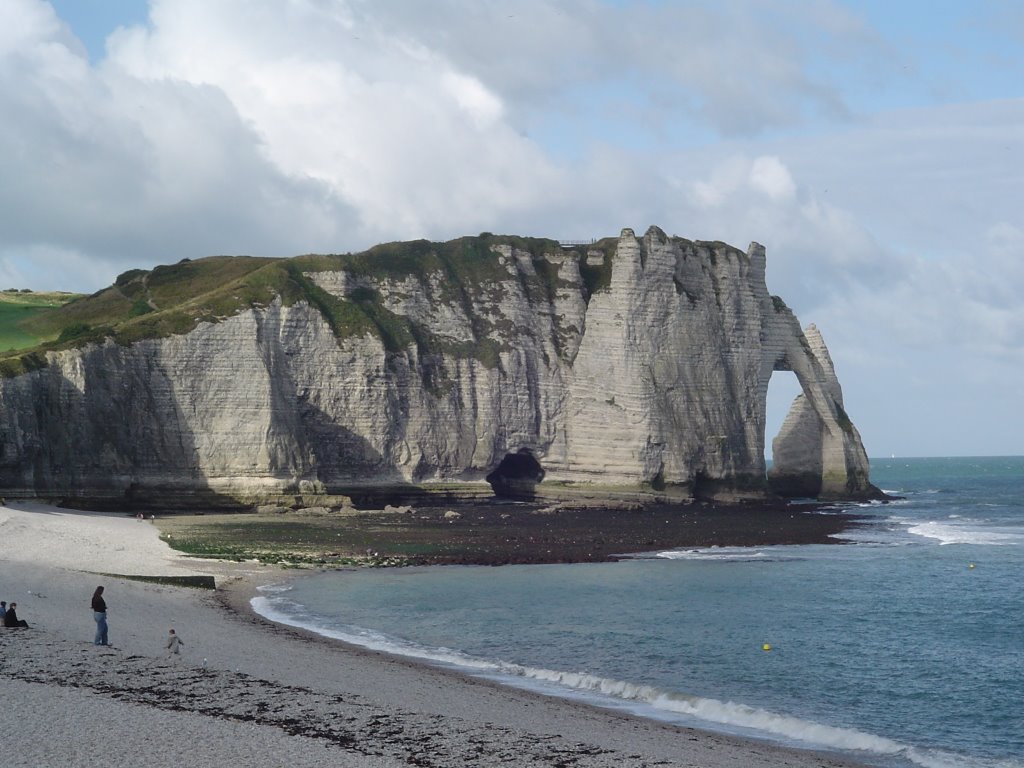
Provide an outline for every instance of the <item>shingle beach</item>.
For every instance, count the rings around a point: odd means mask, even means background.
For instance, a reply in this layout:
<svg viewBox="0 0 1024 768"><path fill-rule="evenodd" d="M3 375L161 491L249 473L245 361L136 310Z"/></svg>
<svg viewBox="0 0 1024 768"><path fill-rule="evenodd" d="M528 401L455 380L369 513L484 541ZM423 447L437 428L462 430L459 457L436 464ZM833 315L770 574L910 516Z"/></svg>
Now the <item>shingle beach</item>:
<svg viewBox="0 0 1024 768"><path fill-rule="evenodd" d="M584 768L630 768L639 766L841 768L860 764L809 751L800 751L667 725L498 685L349 646L270 623L249 611L248 602L258 585L281 581L289 575L275 567L183 559L159 540L155 526L128 516L72 511L21 501L0 509L0 599L17 602L19 615L31 625L29 630L0 630L0 740L5 746L5 766L44 766L316 766L560 766ZM98 584L105 585L112 647L94 647L90 595ZM214 575L216 591L141 582L104 574L143 576ZM180 656L169 657L165 645L172 626L185 642Z"/></svg>

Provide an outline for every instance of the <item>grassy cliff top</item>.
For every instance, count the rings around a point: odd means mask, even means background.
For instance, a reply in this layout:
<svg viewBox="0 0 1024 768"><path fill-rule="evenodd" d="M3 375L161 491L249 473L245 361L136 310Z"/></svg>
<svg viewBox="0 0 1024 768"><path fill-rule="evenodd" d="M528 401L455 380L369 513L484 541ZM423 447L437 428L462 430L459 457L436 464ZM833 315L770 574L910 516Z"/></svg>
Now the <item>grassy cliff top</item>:
<svg viewBox="0 0 1024 768"><path fill-rule="evenodd" d="M264 307L279 298L286 307L302 300L320 311L339 338L369 334L379 337L388 351L400 351L415 343L422 353L441 350L475 356L489 365L497 364L492 329L482 322L474 330L477 341L465 349L453 349L383 306L382 297L373 289L361 289L344 298L330 294L316 285L309 275L321 271L341 271L376 282L413 280L423 282L430 276L439 277L445 300L462 304L470 316L483 288L510 276L495 247L508 245L531 257L536 275L522 286L538 302L551 297L562 287L557 268L545 255L564 253L557 240L485 234L441 242L422 240L381 244L361 253L270 258L242 256L216 256L124 272L112 285L89 296L7 290L0 293L0 377L12 377L46 365L45 353L108 340L121 344L190 332L199 322L217 322L254 307ZM578 246L584 298L608 287L618 239L613 237ZM726 244L696 242L716 250ZM596 251L604 257L593 261L585 256Z"/></svg>
<svg viewBox="0 0 1024 768"><path fill-rule="evenodd" d="M80 297L80 295L62 292L38 292L25 289L7 289L0 292L0 350L11 352L36 346L45 339L29 331L25 326L35 318Z"/></svg>
<svg viewBox="0 0 1024 768"><path fill-rule="evenodd" d="M7 304L50 308L60 306L83 295L60 291L34 291L30 289L20 289L10 288L0 291L0 304Z"/></svg>
<svg viewBox="0 0 1024 768"><path fill-rule="evenodd" d="M0 377L15 376L46 365L45 353L111 339L120 344L190 332L199 322L217 322L254 307L266 306L278 298L287 306L302 300L318 309L339 337L376 334L392 352L424 341L408 321L383 308L380 296L371 290L345 299L321 290L307 275L322 271L342 271L379 280L423 279L438 272L456 300L468 300L465 293L477 286L509 277L493 246L508 245L531 254L536 264L547 264L543 254L560 251L558 241L485 234L440 243L423 240L382 244L361 253L270 258L217 256L128 271L118 276L113 285L87 296L39 294L35 296L63 296L62 301L33 305L33 312L14 317L8 325L16 339L0 352ZM553 270L545 269L540 279L554 281ZM4 305L0 303L0 330Z"/></svg>

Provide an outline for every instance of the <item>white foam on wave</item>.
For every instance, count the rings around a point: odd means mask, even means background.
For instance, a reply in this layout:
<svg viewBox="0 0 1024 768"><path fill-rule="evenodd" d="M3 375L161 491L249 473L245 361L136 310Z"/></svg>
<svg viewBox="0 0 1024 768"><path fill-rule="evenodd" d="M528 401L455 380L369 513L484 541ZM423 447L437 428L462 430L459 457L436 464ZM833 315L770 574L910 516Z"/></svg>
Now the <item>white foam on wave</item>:
<svg viewBox="0 0 1024 768"><path fill-rule="evenodd" d="M292 585L285 583L280 584L269 584L258 586L256 591L266 593L281 593L289 591L292 589Z"/></svg>
<svg viewBox="0 0 1024 768"><path fill-rule="evenodd" d="M359 627L328 627L317 617L305 611L301 605L285 598L256 596L249 602L255 612L271 621L308 630L320 635L377 651L486 672L498 672L502 669L498 663L477 659L461 652L445 648L428 647L397 639L376 631Z"/></svg>
<svg viewBox="0 0 1024 768"><path fill-rule="evenodd" d="M880 529L869 529L859 530L855 529L829 535L830 537L839 541L853 543L860 547L887 548L911 546L914 542L910 539L895 538L891 535L891 531Z"/></svg>
<svg viewBox="0 0 1024 768"><path fill-rule="evenodd" d="M921 523L911 524L907 529L909 533L922 537L937 540L940 545L964 544L990 546L1024 545L1024 534L1018 531L973 525L960 521L953 523L929 521Z"/></svg>
<svg viewBox="0 0 1024 768"><path fill-rule="evenodd" d="M711 724L726 732L811 748L864 752L887 756L899 756L926 768L1024 768L1024 762L985 761L935 750L924 750L856 729L826 725L744 704L695 696L647 685L615 680L581 672L568 672L531 667L503 661L477 658L458 650L424 646L365 628L328 626L297 603L281 596L258 596L251 599L252 610L272 621L309 630L321 635L370 649L450 667L498 682L554 696L582 699L590 703L656 720L692 725Z"/></svg>
<svg viewBox="0 0 1024 768"><path fill-rule="evenodd" d="M954 753L910 747L902 754L910 761L925 768L1024 768L1024 761L1013 758L992 758L970 757Z"/></svg>
<svg viewBox="0 0 1024 768"><path fill-rule="evenodd" d="M768 555L759 549L740 547L709 547L705 548L675 549L656 552L655 557L663 559L678 560L713 560L731 562L745 562L765 559Z"/></svg>
<svg viewBox="0 0 1024 768"><path fill-rule="evenodd" d="M664 690L654 687L607 679L582 673L570 673L526 668L523 675L576 690L590 692L620 700L634 702L645 705L636 712L645 715L644 709L649 708L661 719L670 719L664 715L679 715L725 726L727 730L745 732L750 731L812 746L844 750L866 751L895 756L908 748L895 741L857 730L825 725L731 701L723 701Z"/></svg>

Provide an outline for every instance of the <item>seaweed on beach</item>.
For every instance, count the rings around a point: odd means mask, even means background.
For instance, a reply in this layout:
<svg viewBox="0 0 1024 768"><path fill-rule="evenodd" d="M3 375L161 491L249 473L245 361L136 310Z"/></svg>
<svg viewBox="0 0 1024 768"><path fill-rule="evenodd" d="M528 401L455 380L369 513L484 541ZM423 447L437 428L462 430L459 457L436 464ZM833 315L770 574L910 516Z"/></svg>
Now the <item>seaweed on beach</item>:
<svg viewBox="0 0 1024 768"><path fill-rule="evenodd" d="M342 694L327 687L315 689L260 678L236 671L193 666L176 661L131 654L112 648L96 649L43 633L29 643L14 641L0 633L0 676L45 685L79 688L126 703L279 729L284 734L321 740L349 754L389 758L404 764L433 768L456 766L520 766L524 768L558 766L637 768L651 764L636 756L612 755L611 750L553 735L541 735L490 723L480 724L434 714L401 710L352 693ZM108 663L85 663L99 655Z"/></svg>

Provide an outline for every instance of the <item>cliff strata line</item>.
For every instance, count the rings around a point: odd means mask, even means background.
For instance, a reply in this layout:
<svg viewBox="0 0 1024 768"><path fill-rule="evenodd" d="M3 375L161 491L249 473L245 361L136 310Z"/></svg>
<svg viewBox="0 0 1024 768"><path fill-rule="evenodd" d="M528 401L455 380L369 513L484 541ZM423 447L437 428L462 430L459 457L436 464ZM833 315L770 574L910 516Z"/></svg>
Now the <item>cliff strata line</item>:
<svg viewBox="0 0 1024 768"><path fill-rule="evenodd" d="M722 243L691 242L651 227L641 239L625 228L618 239L566 251L553 242L474 237L447 244L412 243L349 257L301 257L288 263L306 298L281 295L228 316L199 320L189 332L117 344L112 338L45 353L45 365L0 381L0 483L4 494L167 501L204 491L246 503L279 494L454 486L479 489L507 455L531 455L539 464L540 489L561 493L645 493L736 500L769 494L764 461L765 397L772 372L791 369L804 390L776 445L775 489L843 499L873 496L865 451L842 406L841 393L820 333L805 334L784 303L766 291L764 247L753 243L745 253Z"/></svg>

